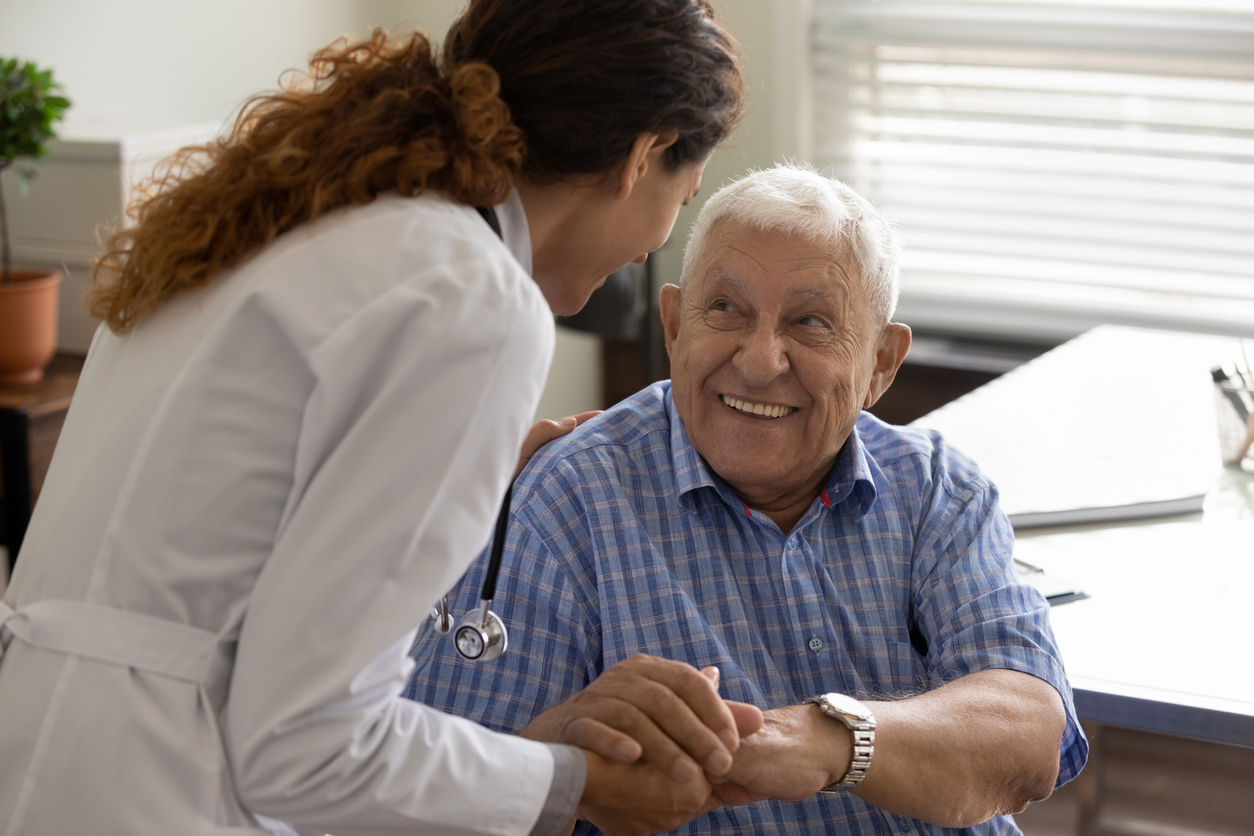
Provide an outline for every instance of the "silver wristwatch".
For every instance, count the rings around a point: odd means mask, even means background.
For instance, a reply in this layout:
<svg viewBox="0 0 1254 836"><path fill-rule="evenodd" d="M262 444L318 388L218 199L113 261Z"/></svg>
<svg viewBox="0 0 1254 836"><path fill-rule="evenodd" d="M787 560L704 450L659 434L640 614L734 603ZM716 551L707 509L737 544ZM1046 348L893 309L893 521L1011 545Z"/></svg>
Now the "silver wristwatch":
<svg viewBox="0 0 1254 836"><path fill-rule="evenodd" d="M870 767L874 748L876 722L872 713L866 705L846 695L837 693L827 693L806 698L802 704L817 704L825 714L844 723L852 734L852 755L849 767L841 780L825 788L822 792L837 792L851 790L864 779Z"/></svg>

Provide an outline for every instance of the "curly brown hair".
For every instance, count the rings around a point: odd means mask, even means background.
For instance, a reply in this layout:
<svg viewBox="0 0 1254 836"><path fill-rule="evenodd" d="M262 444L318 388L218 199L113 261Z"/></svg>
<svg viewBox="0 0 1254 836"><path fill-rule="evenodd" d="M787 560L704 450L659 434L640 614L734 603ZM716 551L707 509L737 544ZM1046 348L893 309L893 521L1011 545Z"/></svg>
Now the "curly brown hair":
<svg viewBox="0 0 1254 836"><path fill-rule="evenodd" d="M145 184L127 212L135 224L114 233L96 266L88 309L121 334L172 296L201 286L290 229L346 204L364 204L390 188L409 196L433 187L466 204L493 205L505 199L524 156L524 141L498 94L500 82L492 68L480 63L466 63L447 78L436 72L430 42L418 32L397 43L377 29L370 39L354 43L341 40L314 54L308 77L292 77L281 91L254 96L245 106L228 134L206 145L184 148L163 164L155 178ZM442 115L455 113L453 124Z"/></svg>
<svg viewBox="0 0 1254 836"><path fill-rule="evenodd" d="M735 42L715 23L708 0L475 0L450 31L440 57L421 32L393 41L381 29L359 42L338 41L314 54L307 74L289 74L280 90L250 98L225 137L178 152L140 189L127 211L134 224L113 234L95 268L87 309L122 334L173 296L199 288L289 230L345 205L368 203L387 190L411 197L433 188L466 205L493 206L505 200L517 176L540 181L611 171L625 160L636 137L645 131L676 131L678 138L665 159L671 168L703 158L728 135L742 111L743 93Z"/></svg>

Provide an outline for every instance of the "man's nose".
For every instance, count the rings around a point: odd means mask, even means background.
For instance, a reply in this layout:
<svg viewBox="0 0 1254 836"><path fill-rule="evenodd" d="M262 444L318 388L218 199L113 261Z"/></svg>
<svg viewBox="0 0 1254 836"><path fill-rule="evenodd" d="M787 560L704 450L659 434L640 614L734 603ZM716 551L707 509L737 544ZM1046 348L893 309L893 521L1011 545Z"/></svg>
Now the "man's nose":
<svg viewBox="0 0 1254 836"><path fill-rule="evenodd" d="M733 364L740 373L747 385L764 387L790 370L785 338L773 328L763 325L749 331L733 359Z"/></svg>

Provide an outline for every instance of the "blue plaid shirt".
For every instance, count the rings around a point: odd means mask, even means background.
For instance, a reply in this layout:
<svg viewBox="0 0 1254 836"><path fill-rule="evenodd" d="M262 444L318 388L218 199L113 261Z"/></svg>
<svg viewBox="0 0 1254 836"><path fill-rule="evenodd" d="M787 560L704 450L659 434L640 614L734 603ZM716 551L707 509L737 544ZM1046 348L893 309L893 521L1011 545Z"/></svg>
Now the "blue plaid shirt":
<svg viewBox="0 0 1254 836"><path fill-rule="evenodd" d="M417 664L405 696L500 730L517 731L539 713L582 689L606 668L639 652L721 669L722 695L766 709L795 704L813 694L835 691L869 699L913 694L980 670L1013 668L1050 682L1063 697L1068 718L1061 744L1059 786L1077 775L1089 748L1076 721L1071 693L1048 622L1048 605L1036 591L1017 582L1011 559L1013 536L993 488L972 463L932 432L888 426L865 412L841 451L821 494L787 537L767 516L746 507L693 449L665 382L653 385L540 452L518 480L494 609L509 626L509 649L501 659L487 664L466 663L427 620L412 651ZM711 811L677 832L699 834L1017 834L1019 830L1008 815L960 832L885 813L849 793L823 794L798 803L766 802ZM476 607L487 560L486 551L449 596L457 617ZM597 832L583 821L575 833Z"/></svg>

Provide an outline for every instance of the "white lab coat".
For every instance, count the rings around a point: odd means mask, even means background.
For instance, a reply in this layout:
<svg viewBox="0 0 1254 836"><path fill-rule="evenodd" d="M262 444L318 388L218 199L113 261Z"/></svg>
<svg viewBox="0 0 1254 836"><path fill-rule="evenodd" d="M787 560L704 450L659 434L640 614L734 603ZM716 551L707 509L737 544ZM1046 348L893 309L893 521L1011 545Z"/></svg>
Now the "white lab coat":
<svg viewBox="0 0 1254 836"><path fill-rule="evenodd" d="M289 822L302 833L527 834L541 811L553 777L554 754L544 745L491 732L400 698L415 629L485 543L552 358L553 328L547 306L531 278L525 216L515 195L500 211L512 252L474 211L432 194L411 200L390 195L298 228L205 289L177 298L124 338L101 329L92 348L0 615L6 649L0 659L0 835L252 834L259 815Z"/></svg>

